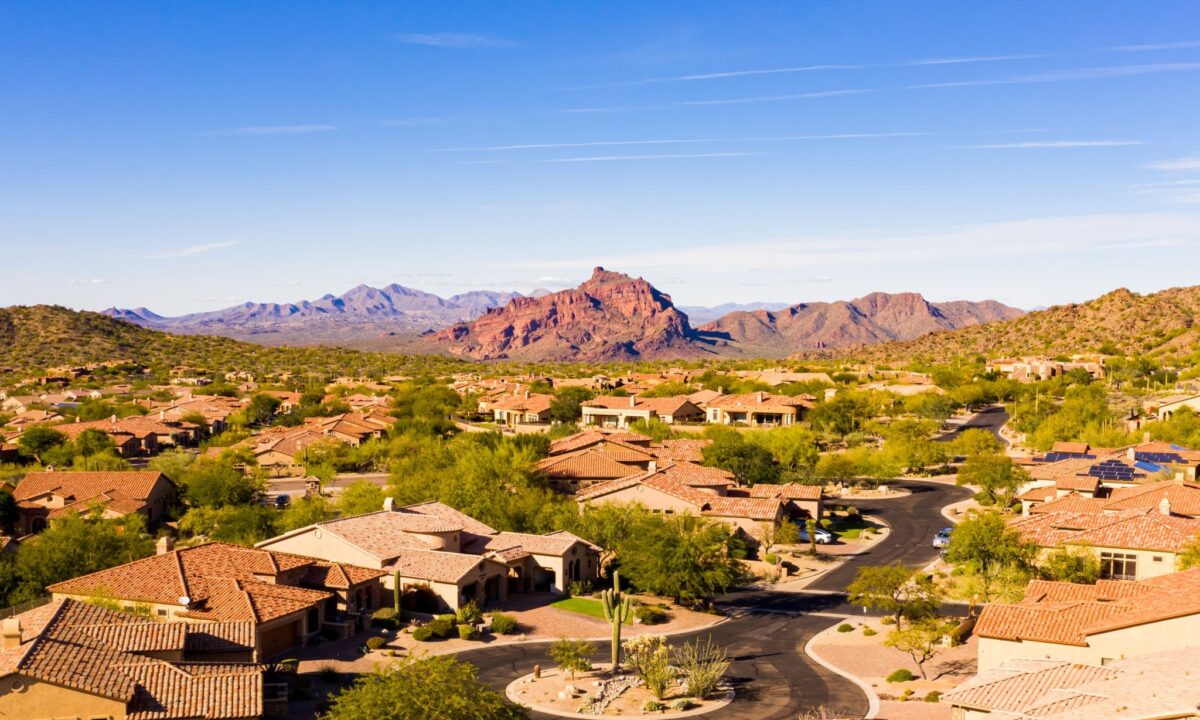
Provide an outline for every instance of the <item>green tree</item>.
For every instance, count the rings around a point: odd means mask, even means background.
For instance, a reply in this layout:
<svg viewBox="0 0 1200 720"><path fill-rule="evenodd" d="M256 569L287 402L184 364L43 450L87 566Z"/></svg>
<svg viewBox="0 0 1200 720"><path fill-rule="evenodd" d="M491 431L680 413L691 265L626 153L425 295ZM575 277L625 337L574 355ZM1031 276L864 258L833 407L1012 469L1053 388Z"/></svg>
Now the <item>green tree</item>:
<svg viewBox="0 0 1200 720"><path fill-rule="evenodd" d="M896 620L896 628L900 627L903 619L916 620L932 615L941 604L942 592L929 576L922 574L919 569L898 563L890 565L860 567L854 579L846 588L850 604L889 614Z"/></svg>
<svg viewBox="0 0 1200 720"><path fill-rule="evenodd" d="M775 461L784 470L793 474L805 476L810 475L820 459L820 455L815 434L807 428L794 425L774 429L749 435L747 441L768 450Z"/></svg>
<svg viewBox="0 0 1200 720"><path fill-rule="evenodd" d="M62 433L48 426L36 425L22 433L17 442L20 452L27 457L33 458L42 463L42 455L54 448L64 445L67 441L67 437Z"/></svg>
<svg viewBox="0 0 1200 720"><path fill-rule="evenodd" d="M982 505L1006 507L1011 504L1019 488L1030 480L1029 474L1022 468L1014 464L1010 457L1003 455L976 455L968 458L961 467L956 478L956 485L968 485L981 488L976 498Z"/></svg>
<svg viewBox="0 0 1200 720"><path fill-rule="evenodd" d="M112 567L151 555L154 551L154 541L145 531L144 518L135 513L113 520L99 519L98 514L83 516L73 514L51 521L50 526L32 542L22 544L17 556L15 571L21 583L10 601L17 604L43 595L45 587L54 583Z"/></svg>
<svg viewBox="0 0 1200 720"><path fill-rule="evenodd" d="M529 717L524 709L509 702L503 694L478 681L474 666L446 655L419 659L411 657L396 660L382 669L359 677L351 687L332 697L330 710L321 716L322 720L425 720L432 717L441 720L520 720Z"/></svg>
<svg viewBox="0 0 1200 720"><path fill-rule="evenodd" d="M280 398L264 393L260 393L253 396L247 406L241 411L246 425L259 426L264 425L270 422L281 403Z"/></svg>
<svg viewBox="0 0 1200 720"><path fill-rule="evenodd" d="M188 510L179 521L179 528L182 532L210 540L250 546L277 534L275 524L278 514L272 509L253 504L238 506L226 506L217 508L197 507Z"/></svg>
<svg viewBox="0 0 1200 720"><path fill-rule="evenodd" d="M840 483L848 483L859 477L861 473L858 465L852 456L847 453L838 452L822 455L815 467L814 472L818 478Z"/></svg>
<svg viewBox="0 0 1200 720"><path fill-rule="evenodd" d="M1095 584L1100 577L1101 570L1098 558L1094 553L1085 548L1077 548L1061 547L1048 555L1038 568L1044 578L1055 581L1085 584Z"/></svg>
<svg viewBox="0 0 1200 720"><path fill-rule="evenodd" d="M917 620L902 630L899 626L889 634L884 644L907 654L919 668L922 679L928 679L924 666L939 650L943 637L952 629L952 624L931 616Z"/></svg>
<svg viewBox="0 0 1200 720"><path fill-rule="evenodd" d="M262 489L261 481L234 468L231 460L224 458L205 458L201 457L194 462L182 473L182 483L183 497L189 505L210 508L216 508L231 505L244 505L256 501Z"/></svg>
<svg viewBox="0 0 1200 720"><path fill-rule="evenodd" d="M1178 570L1191 569L1189 568L1200 567L1200 534L1183 548L1183 550L1177 557L1176 563Z"/></svg>
<svg viewBox="0 0 1200 720"><path fill-rule="evenodd" d="M348 486L343 490L338 499L338 509L343 516L354 516L378 511L382 509L385 497L384 490L378 486L366 480L360 480Z"/></svg>
<svg viewBox="0 0 1200 720"><path fill-rule="evenodd" d="M780 469L770 451L764 447L746 442L736 430L716 434L711 444L703 448L702 453L704 465L720 467L733 473L735 478L740 484L749 485L778 483L780 479Z"/></svg>
<svg viewBox="0 0 1200 720"><path fill-rule="evenodd" d="M148 469L161 472L169 479L177 484L182 484L184 476L186 471L196 459L196 454L180 449L163 452L151 459L148 464Z"/></svg>
<svg viewBox="0 0 1200 720"><path fill-rule="evenodd" d="M658 442L672 438L675 434L674 430L665 422L657 418L649 418L645 419L638 419L629 424L629 431L650 437L653 441Z"/></svg>
<svg viewBox="0 0 1200 720"><path fill-rule="evenodd" d="M1002 514L994 510L986 510L974 514L956 525L945 557L948 562L963 566L977 578L980 599L984 602L991 602L996 596L996 582L1009 572L1028 574L1037 551L1037 546L1024 540L1016 531L1008 527Z"/></svg>
<svg viewBox="0 0 1200 720"><path fill-rule="evenodd" d="M658 517L656 522L639 527L638 535L627 539L618 546L621 569L636 587L645 591L674 598L677 602L702 600L725 591L742 579L743 569L739 559L744 556L744 547L740 540L732 536L724 525L692 515Z"/></svg>
<svg viewBox="0 0 1200 720"><path fill-rule="evenodd" d="M286 532L318 523L333 518L336 514L328 501L322 495L312 497L305 497L293 503L279 515L275 525L276 531L280 533Z"/></svg>
<svg viewBox="0 0 1200 720"><path fill-rule="evenodd" d="M570 673L571 680L574 681L576 672L586 672L592 668L590 656L594 655L597 650L595 645L588 641L563 638L550 645L549 655L559 668Z"/></svg>
<svg viewBox="0 0 1200 720"><path fill-rule="evenodd" d="M72 443L76 455L87 457L107 452L111 453L115 451L115 446L109 435L102 431L94 429L88 429L79 434Z"/></svg>
<svg viewBox="0 0 1200 720"><path fill-rule="evenodd" d="M1003 443L990 431L978 428L969 428L960 432L951 443L956 454L968 457L976 455L995 454L1003 451Z"/></svg>
<svg viewBox="0 0 1200 720"><path fill-rule="evenodd" d="M581 387L566 387L559 390L550 404L550 413L553 420L564 423L577 423L582 416L581 404L593 397L593 393L588 389Z"/></svg>

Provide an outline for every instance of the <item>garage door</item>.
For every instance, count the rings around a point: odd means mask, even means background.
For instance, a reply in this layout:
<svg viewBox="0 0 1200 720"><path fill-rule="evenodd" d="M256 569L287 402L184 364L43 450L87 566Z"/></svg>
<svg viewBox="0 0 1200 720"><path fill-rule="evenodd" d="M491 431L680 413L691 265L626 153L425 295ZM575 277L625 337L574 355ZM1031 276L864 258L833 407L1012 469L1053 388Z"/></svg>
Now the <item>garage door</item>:
<svg viewBox="0 0 1200 720"><path fill-rule="evenodd" d="M263 631L260 635L260 658L266 659L282 653L296 646L300 631L300 621L298 620L282 626Z"/></svg>

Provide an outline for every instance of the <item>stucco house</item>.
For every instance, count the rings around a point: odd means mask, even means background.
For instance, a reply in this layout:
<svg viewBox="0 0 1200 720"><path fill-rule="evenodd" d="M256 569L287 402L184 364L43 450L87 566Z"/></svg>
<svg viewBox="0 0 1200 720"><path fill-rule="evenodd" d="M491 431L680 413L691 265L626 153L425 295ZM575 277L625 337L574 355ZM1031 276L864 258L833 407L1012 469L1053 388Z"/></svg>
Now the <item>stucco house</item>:
<svg viewBox="0 0 1200 720"><path fill-rule="evenodd" d="M388 498L382 511L313 524L258 543L259 548L304 554L336 562L348 562L381 570L385 589L401 593L402 604L415 611L438 612L456 609L471 601L480 606L506 601L510 593L537 591L563 592L571 581L597 579L599 571L599 548L569 533L559 532L542 535L501 532L436 501L396 509Z"/></svg>
<svg viewBox="0 0 1200 720"><path fill-rule="evenodd" d="M162 623L71 599L58 599L0 622L0 718L88 718L94 720L193 720L197 718L235 720L287 714L286 693L268 693L262 666L252 663L253 625L248 622L190 625L183 623Z"/></svg>
<svg viewBox="0 0 1200 720"><path fill-rule="evenodd" d="M505 395L486 404L495 422L507 427L515 427L519 425L544 425L550 423L550 406L554 399L553 395L531 393L526 389L511 395Z"/></svg>
<svg viewBox="0 0 1200 720"><path fill-rule="evenodd" d="M86 514L97 508L105 518L119 517L132 513L139 513L145 516L147 527L152 530L165 521L177 498L177 489L174 483L158 471L102 471L96 472L46 471L27 474L12 493L18 510L17 533L21 535L42 532L51 520L71 513Z"/></svg>
<svg viewBox="0 0 1200 720"><path fill-rule="evenodd" d="M48 586L54 598L86 600L100 596L131 608L142 607L156 620L192 623L252 622L254 659L258 661L278 655L302 644L321 631L343 638L368 627L370 610L380 607L380 570L284 553L214 542L175 550L167 538L160 539L157 555Z"/></svg>
<svg viewBox="0 0 1200 720"><path fill-rule="evenodd" d="M597 397L582 403L582 425L616 429L624 429L637 420L647 421L656 419L668 424L674 424L680 422L702 422L705 417L705 411L693 403L685 396L650 398L631 396L605 396Z"/></svg>
<svg viewBox="0 0 1200 720"><path fill-rule="evenodd" d="M980 672L999 668L1011 660L1046 660L1104 666L1118 659L1193 647L1200 644L1200 568L1136 581L1103 580L1091 585L1033 580L1027 586L1023 600L1015 604L990 604L982 611L974 631L979 640L978 667Z"/></svg>
<svg viewBox="0 0 1200 720"><path fill-rule="evenodd" d="M812 399L804 396L788 396L760 392L730 395L718 395L707 402L707 422L712 424L735 425L744 425L760 427L789 426L803 419L806 413L813 405Z"/></svg>

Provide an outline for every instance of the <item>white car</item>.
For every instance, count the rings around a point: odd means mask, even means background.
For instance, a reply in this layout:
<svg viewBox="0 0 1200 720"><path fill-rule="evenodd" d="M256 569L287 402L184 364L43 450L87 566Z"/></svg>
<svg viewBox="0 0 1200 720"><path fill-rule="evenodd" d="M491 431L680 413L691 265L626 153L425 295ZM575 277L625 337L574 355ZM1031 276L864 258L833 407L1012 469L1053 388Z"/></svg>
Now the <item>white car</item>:
<svg viewBox="0 0 1200 720"><path fill-rule="evenodd" d="M815 544L829 544L833 542L833 535L828 531L819 527L815 531ZM810 541L807 529L802 527L799 534L799 540L806 543Z"/></svg>

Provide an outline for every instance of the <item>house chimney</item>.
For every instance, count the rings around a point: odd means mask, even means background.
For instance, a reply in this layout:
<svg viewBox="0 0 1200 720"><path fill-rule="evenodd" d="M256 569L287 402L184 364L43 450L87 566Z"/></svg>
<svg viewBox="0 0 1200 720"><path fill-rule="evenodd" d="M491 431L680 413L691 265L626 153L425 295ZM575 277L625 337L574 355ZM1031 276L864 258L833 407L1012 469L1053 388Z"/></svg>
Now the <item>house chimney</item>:
<svg viewBox="0 0 1200 720"><path fill-rule="evenodd" d="M765 393L762 391L758 391L756 394L757 402L761 404L762 403L764 402Z"/></svg>
<svg viewBox="0 0 1200 720"><path fill-rule="evenodd" d="M174 538L167 536L163 536L156 541L156 555L164 555L173 551L175 545Z"/></svg>
<svg viewBox="0 0 1200 720"><path fill-rule="evenodd" d="M383 510L390 512L394 510L394 497L385 497L383 504Z"/></svg>
<svg viewBox="0 0 1200 720"><path fill-rule="evenodd" d="M0 635L3 639L2 646L3 650L13 650L20 647L22 634L20 618L16 617L11 617L4 620L0 627Z"/></svg>
<svg viewBox="0 0 1200 720"><path fill-rule="evenodd" d="M1147 443L1151 442L1151 434L1148 432L1144 432L1142 437L1142 441L1143 443Z"/></svg>
<svg viewBox="0 0 1200 720"><path fill-rule="evenodd" d="M1168 497L1164 496L1160 501L1158 505L1158 509L1161 514L1167 516L1171 516L1171 505L1170 501Z"/></svg>
<svg viewBox="0 0 1200 720"><path fill-rule="evenodd" d="M629 407L632 408L636 407L636 397L632 395L628 397L629 403Z"/></svg>
<svg viewBox="0 0 1200 720"><path fill-rule="evenodd" d="M1127 459L1131 462L1136 462L1136 451L1133 447L1129 447L1126 452Z"/></svg>
<svg viewBox="0 0 1200 720"><path fill-rule="evenodd" d="M657 464L656 460L651 460L648 464L647 470L650 472L657 472Z"/></svg>
<svg viewBox="0 0 1200 720"><path fill-rule="evenodd" d="M110 418L110 422L115 423L117 422L118 418L116 414L114 413Z"/></svg>
<svg viewBox="0 0 1200 720"><path fill-rule="evenodd" d="M165 421L166 419L166 411L165 409L161 409L159 415L159 420L161 421Z"/></svg>

